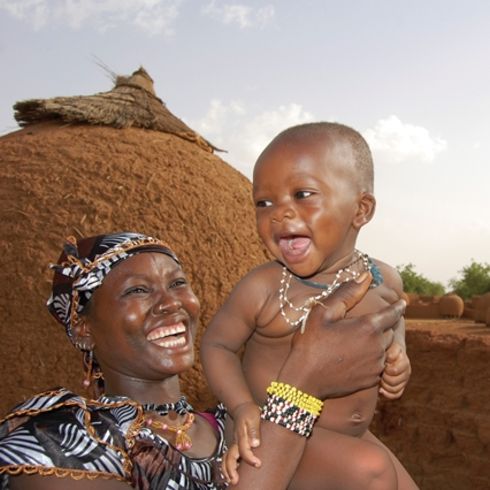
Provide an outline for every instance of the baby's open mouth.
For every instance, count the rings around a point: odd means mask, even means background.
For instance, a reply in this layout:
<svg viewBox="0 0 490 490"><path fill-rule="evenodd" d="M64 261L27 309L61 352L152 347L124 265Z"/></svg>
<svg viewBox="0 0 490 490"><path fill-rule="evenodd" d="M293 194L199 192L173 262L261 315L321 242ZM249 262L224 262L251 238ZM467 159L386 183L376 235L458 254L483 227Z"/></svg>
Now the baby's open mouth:
<svg viewBox="0 0 490 490"><path fill-rule="evenodd" d="M310 238L304 236L290 235L291 236L286 236L279 239L279 246L283 254L287 256L294 255L299 255L303 253L309 246L311 242Z"/></svg>

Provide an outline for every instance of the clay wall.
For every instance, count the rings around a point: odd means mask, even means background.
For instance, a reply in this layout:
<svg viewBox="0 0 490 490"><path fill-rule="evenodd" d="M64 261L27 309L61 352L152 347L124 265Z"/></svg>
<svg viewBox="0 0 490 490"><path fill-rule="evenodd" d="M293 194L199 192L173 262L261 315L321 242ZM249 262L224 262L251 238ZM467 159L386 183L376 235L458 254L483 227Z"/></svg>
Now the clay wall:
<svg viewBox="0 0 490 490"><path fill-rule="evenodd" d="M490 486L490 329L483 324L477 324L471 321L431 320L407 320L407 345L413 368L412 377L405 393L399 401L381 401L374 423L374 431L398 456L416 480L422 490L488 490Z"/></svg>

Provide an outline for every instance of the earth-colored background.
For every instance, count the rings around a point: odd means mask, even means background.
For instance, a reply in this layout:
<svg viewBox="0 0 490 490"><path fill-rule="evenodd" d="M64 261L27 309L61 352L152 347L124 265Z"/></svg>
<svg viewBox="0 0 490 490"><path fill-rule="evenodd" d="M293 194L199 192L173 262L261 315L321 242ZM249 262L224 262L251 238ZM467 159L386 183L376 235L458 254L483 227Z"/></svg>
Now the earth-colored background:
<svg viewBox="0 0 490 490"><path fill-rule="evenodd" d="M236 281L253 266L265 260L266 255L256 235L250 182L220 158L199 145L178 136L150 130L131 128L126 129L51 122L33 125L0 138L0 176L2 183L0 198L0 259L1 365L2 379L0 409L3 413L13 405L34 392L61 385L80 392L81 359L45 308L51 274L47 266L56 260L65 237L69 235L83 236L112 231L141 231L167 240L181 257L202 305L201 327L197 337L198 345L202 330ZM490 349L490 328L472 321L426 320L407 320L407 344L413 367L412 379L402 399L394 402L381 401L373 429L400 457L423 490L481 490L490 488L490 378L488 364ZM198 365L184 380L184 389L200 408L213 403Z"/></svg>

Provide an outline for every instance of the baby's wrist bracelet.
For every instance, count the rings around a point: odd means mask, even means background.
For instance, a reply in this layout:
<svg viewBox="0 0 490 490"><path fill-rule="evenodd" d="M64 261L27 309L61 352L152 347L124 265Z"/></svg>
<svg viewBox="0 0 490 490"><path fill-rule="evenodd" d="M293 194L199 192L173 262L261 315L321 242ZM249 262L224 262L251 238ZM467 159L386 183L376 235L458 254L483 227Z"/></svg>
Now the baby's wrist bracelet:
<svg viewBox="0 0 490 490"><path fill-rule="evenodd" d="M279 382L272 382L267 389L268 396L266 403L262 409L261 418L282 426L305 437L310 437L314 424L321 412L323 405L322 401L288 384Z"/></svg>

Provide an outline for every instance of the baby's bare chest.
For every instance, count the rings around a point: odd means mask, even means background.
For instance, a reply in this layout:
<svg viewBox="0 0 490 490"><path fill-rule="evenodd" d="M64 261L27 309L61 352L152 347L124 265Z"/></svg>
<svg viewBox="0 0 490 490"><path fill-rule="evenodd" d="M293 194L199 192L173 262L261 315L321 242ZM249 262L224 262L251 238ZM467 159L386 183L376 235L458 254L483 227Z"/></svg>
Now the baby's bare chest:
<svg viewBox="0 0 490 490"><path fill-rule="evenodd" d="M286 295L280 289L268 299L258 318L254 336L258 342L262 341L267 343L267 339L278 341L282 338L289 341L296 330L300 328L306 322L308 315L315 303L322 301L327 298L322 296L322 292L299 284L290 288ZM376 312L398 299L396 293L390 288L382 284L369 290L361 301L347 313L347 317L359 316L364 314Z"/></svg>

